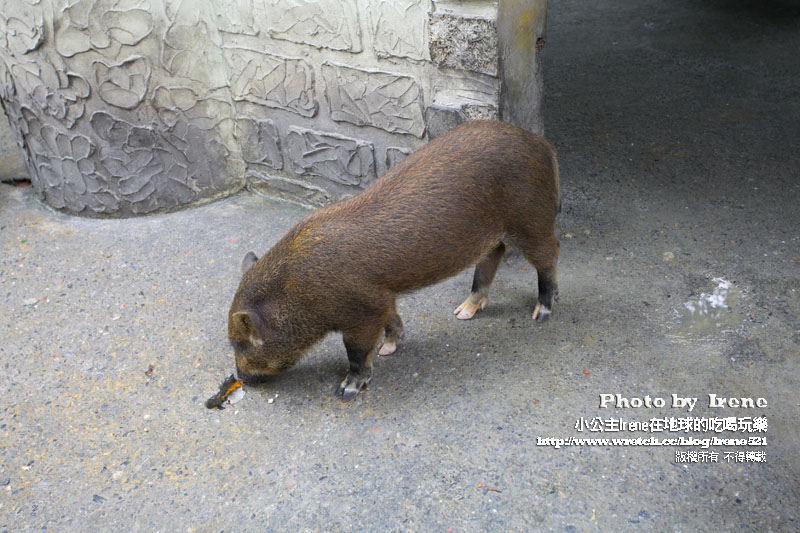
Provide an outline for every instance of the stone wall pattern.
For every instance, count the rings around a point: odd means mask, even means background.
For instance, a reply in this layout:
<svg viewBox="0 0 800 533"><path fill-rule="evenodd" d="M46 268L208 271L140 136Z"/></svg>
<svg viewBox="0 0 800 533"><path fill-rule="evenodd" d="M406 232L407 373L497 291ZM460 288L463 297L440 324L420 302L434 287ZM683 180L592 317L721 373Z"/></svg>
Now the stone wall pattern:
<svg viewBox="0 0 800 533"><path fill-rule="evenodd" d="M434 13L430 17L430 55L432 60L437 66L483 73L495 77L498 73L497 34L494 20L458 16L458 15Z"/></svg>
<svg viewBox="0 0 800 533"><path fill-rule="evenodd" d="M359 186L364 182L371 181L375 176L375 162L373 145L366 141L307 129L293 126L289 128L287 139L289 155L296 173L323 177L332 181L351 186Z"/></svg>
<svg viewBox="0 0 800 533"><path fill-rule="evenodd" d="M125 0L0 0L0 98L24 155L35 191L49 206L77 215L124 217L171 210L231 194L245 187L279 198L317 207L353 194L429 140L461 122L478 118L501 118L503 34L498 32L498 7L511 0ZM546 0L516 0L513 31L540 50L538 36L527 33L527 20L541 20ZM515 87L526 87L524 73Z"/></svg>
<svg viewBox="0 0 800 533"><path fill-rule="evenodd" d="M244 100L266 106L294 112L306 117L312 117L316 114L318 106L314 93L314 79L312 67L307 61L299 58L292 58L238 49L224 51L231 76L230 81L234 100Z"/></svg>
<svg viewBox="0 0 800 533"><path fill-rule="evenodd" d="M369 0L370 29L374 42L374 51L379 58L398 57L404 57L421 60L429 59L427 39L428 32L424 31L428 15L426 3L418 0Z"/></svg>
<svg viewBox="0 0 800 533"><path fill-rule="evenodd" d="M325 62L322 67L326 85L326 95L332 120L349 122L358 125L370 125L394 133L407 133L421 138L424 131L424 124L422 118L422 92L417 82L411 77L393 73L369 71Z"/></svg>
<svg viewBox="0 0 800 533"><path fill-rule="evenodd" d="M355 0L267 0L269 17L269 34L274 38L308 44L315 47L336 50L343 50L356 53L361 51L361 29L359 21L359 9Z"/></svg>

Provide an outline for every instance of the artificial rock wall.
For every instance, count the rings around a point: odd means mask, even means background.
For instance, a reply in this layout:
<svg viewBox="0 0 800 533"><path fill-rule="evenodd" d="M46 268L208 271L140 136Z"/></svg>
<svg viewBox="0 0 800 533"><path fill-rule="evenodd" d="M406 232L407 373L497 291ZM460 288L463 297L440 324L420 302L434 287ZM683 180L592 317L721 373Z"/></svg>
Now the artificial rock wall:
<svg viewBox="0 0 800 533"><path fill-rule="evenodd" d="M164 211L230 194L246 186L277 197L309 205L321 205L355 193L423 143L467 119L500 118L541 133L541 78L537 56L543 42L546 0L455 1L391 0L0 0L0 97L19 140L34 187L47 204L70 213L94 216L128 216Z"/></svg>

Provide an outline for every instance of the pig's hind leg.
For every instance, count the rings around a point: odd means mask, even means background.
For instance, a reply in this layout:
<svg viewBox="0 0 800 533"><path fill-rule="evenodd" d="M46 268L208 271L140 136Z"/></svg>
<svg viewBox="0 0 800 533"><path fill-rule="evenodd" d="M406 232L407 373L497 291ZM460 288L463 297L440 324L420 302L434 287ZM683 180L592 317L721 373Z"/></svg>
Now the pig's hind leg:
<svg viewBox="0 0 800 533"><path fill-rule="evenodd" d="M553 307L553 302L558 298L557 270L556 266L559 253L559 242L553 233L543 234L515 235L515 242L520 248L526 258L537 270L538 286L538 298L532 316L535 321L542 322L548 319Z"/></svg>
<svg viewBox="0 0 800 533"><path fill-rule="evenodd" d="M505 251L505 246L501 241L497 246L476 265L473 280L472 290L466 300L454 310L454 314L456 314L458 319L464 320L472 318L478 310L484 308L488 300L488 295L489 289Z"/></svg>

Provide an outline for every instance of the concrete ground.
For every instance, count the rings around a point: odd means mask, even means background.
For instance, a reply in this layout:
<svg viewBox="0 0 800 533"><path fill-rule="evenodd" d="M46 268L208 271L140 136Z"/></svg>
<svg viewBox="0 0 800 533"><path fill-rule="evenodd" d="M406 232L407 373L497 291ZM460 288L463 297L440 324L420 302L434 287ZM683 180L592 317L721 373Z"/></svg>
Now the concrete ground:
<svg viewBox="0 0 800 533"><path fill-rule="evenodd" d="M220 412L202 405L233 367L224 323L244 253L268 249L305 211L246 195L180 213L123 221L86 220L54 214L31 198L30 189L0 185L0 530L206 531L652 531L798 531L799 525L800 273L800 74L797 67L800 19L797 5L784 2L589 2L551 1L545 62L548 137L560 150L564 207L559 223L561 298L548 324L531 322L536 276L518 254L501 264L486 310L464 323L451 314L470 286L470 272L401 299L407 339L395 355L376 359L372 385L353 402L343 405L332 393L348 368L341 340L331 335L294 368L266 385L246 388L244 400ZM690 431L596 433L574 427L581 418L640 422L663 418L756 417L769 423L765 433ZM539 446L538 437L751 438L765 446ZM599 408L600 394L666 399L664 407ZM708 395L766 399L759 408L709 408ZM671 394L699 399L693 411L671 406ZM695 452L698 459L718 462L681 463L675 452Z"/></svg>

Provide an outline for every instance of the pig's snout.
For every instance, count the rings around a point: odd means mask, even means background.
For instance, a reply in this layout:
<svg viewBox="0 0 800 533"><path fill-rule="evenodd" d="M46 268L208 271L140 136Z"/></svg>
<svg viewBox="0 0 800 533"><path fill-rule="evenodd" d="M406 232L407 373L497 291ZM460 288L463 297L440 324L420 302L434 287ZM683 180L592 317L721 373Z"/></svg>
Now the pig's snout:
<svg viewBox="0 0 800 533"><path fill-rule="evenodd" d="M241 369L237 363L235 368L234 375L237 380L241 381L246 384L253 385L266 382L273 374L268 374L253 372L246 371Z"/></svg>

